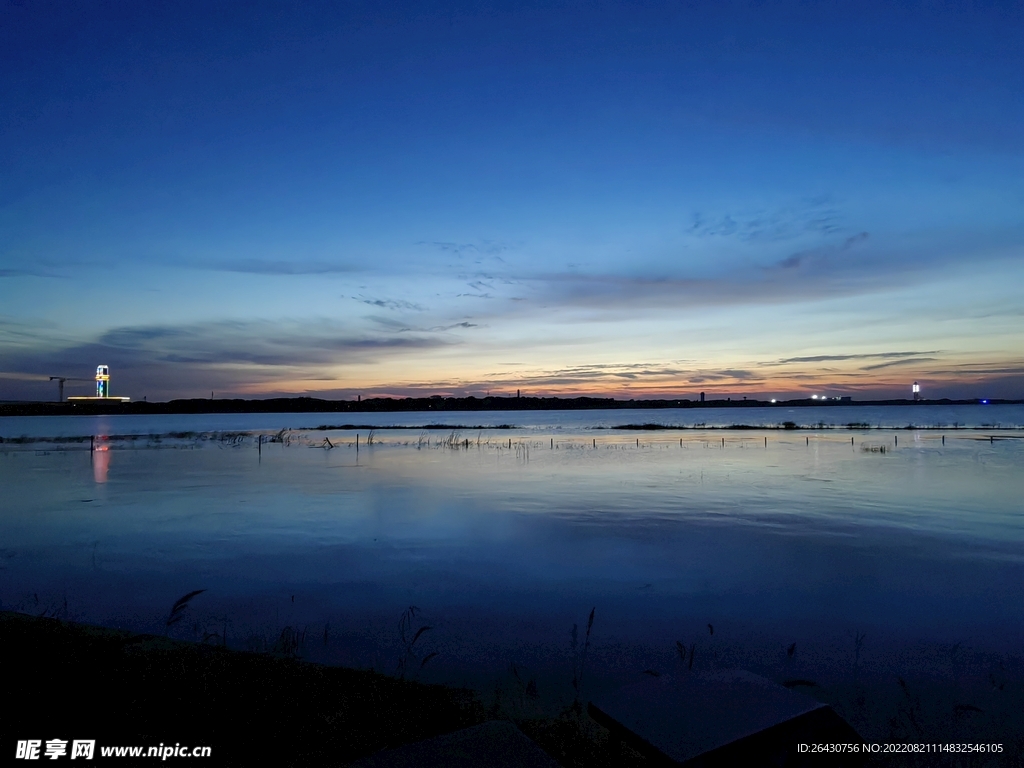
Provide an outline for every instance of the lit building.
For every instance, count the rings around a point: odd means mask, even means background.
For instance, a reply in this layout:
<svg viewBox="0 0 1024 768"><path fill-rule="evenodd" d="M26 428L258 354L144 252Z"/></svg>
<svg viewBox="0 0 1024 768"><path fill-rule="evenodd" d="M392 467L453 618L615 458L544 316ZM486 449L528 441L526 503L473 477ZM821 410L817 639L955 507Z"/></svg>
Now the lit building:
<svg viewBox="0 0 1024 768"><path fill-rule="evenodd" d="M99 400L127 402L130 401L130 397L114 396L110 395L110 374L108 365L99 365L96 369L95 379L96 385L96 393L94 397L73 396L66 399L70 402L73 401L95 401Z"/></svg>
<svg viewBox="0 0 1024 768"><path fill-rule="evenodd" d="M104 365L97 366L95 378L96 382L96 397L101 398L105 398L109 397L109 366Z"/></svg>
<svg viewBox="0 0 1024 768"><path fill-rule="evenodd" d="M915 381L912 386L913 398L915 401L920 400L920 385Z"/></svg>

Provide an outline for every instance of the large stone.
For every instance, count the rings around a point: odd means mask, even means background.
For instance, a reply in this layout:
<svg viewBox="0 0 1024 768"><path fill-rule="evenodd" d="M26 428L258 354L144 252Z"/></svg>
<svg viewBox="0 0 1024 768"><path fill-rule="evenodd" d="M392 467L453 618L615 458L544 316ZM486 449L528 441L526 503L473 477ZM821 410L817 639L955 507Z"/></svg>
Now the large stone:
<svg viewBox="0 0 1024 768"><path fill-rule="evenodd" d="M593 719L609 729L614 739L622 741L656 763L692 766L737 766L862 765L863 755L847 753L827 756L798 750L797 744L840 743L861 744L858 734L829 706L742 669L700 673L695 672L649 677L589 703L588 711Z"/></svg>

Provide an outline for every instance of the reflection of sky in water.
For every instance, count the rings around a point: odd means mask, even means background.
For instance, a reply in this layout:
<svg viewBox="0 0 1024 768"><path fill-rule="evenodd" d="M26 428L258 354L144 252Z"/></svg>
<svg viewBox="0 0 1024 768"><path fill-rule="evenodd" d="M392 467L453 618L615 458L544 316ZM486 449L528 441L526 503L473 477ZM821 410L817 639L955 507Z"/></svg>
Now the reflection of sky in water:
<svg viewBox="0 0 1024 768"><path fill-rule="evenodd" d="M885 432L851 433L708 432L666 433L570 433L560 430L553 451L547 434L509 435L467 433L469 449L415 448L419 432L383 432L385 444L354 451L351 433L328 433L340 446L331 452L301 444L264 444L260 462L254 445L144 448L117 444L102 452L12 450L1 454L3 567L0 597L6 607L36 608L66 596L73 616L158 631L169 603L191 589L207 588L195 615L229 615L236 635L253 626L332 621L355 638L392 621L406 604L418 604L446 627L447 656L473 656L475 643L562 643L566 628L596 604L603 641L670 645L686 628L713 620L740 633L833 638L859 630L906 640L964 641L997 649L1024 640L1023 548L1024 440L993 442L914 431ZM340 655L332 660L368 663L367 659Z"/></svg>
<svg viewBox="0 0 1024 768"><path fill-rule="evenodd" d="M100 416L0 417L0 437L167 433L177 431L207 431L309 429L322 425L355 424L381 426L420 426L432 423L494 426L508 424L529 431L566 430L570 432L628 424L658 424L689 427L700 424L710 427L725 427L733 425L777 426L789 420L802 426L845 426L851 423L866 424L873 428L903 428L909 425L925 427L977 427L998 425L1003 428L1024 428L1024 405L936 405L921 404L910 406L847 406L691 408L542 411L452 411L393 413L231 413Z"/></svg>

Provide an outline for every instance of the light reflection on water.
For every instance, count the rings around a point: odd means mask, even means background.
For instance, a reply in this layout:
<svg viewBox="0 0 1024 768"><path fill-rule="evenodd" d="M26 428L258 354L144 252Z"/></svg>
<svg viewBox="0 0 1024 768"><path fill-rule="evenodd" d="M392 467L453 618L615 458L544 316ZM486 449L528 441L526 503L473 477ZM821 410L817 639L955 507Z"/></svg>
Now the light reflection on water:
<svg viewBox="0 0 1024 768"><path fill-rule="evenodd" d="M37 436L41 437L163 433L193 431L221 431L311 429L324 425L420 426L431 423L486 426L511 425L522 431L544 433L564 431L571 434L594 429L606 429L623 424L654 424L689 427L727 427L737 424L774 427L789 421L803 427L845 427L850 424L863 424L873 428L905 428L909 425L930 428L984 428L1024 429L1024 405L942 405L920 404L908 406L847 406L692 408L587 410L390 412L314 413L239 413L132 415L0 417L0 437Z"/></svg>
<svg viewBox="0 0 1024 768"><path fill-rule="evenodd" d="M79 619L160 632L169 604L191 589L208 589L192 608L196 623L230 621L229 641L240 644L255 633L272 637L285 625L331 625L342 642L309 648L308 657L369 666L393 651L393 623L405 605L418 604L436 626L439 680L464 668L506 663L510 654L559 654L568 627L596 605L598 643L668 648L713 621L731 637L800 638L801 647L865 631L893 643L964 641L995 650L1020 647L1024 634L1024 518L1024 440L990 441L971 431L952 436L910 431L792 433L776 431L595 433L556 431L466 433L462 449L439 446L445 435L397 431L378 436L384 443L354 449L354 433L316 432L257 449L252 441L110 442L98 450L9 450L0 454L3 606L39 612L67 597L70 613ZM315 447L326 437L338 448Z"/></svg>

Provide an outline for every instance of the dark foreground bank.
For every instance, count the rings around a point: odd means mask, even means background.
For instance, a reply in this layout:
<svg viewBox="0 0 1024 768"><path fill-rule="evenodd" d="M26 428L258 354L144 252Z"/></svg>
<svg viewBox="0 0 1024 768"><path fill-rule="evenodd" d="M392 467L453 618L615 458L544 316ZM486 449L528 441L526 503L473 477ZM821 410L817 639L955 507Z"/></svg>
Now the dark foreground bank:
<svg viewBox="0 0 1024 768"><path fill-rule="evenodd" d="M95 741L94 761L136 764L131 758L102 757L102 747L180 747L178 751L209 747L210 755L195 761L202 765L344 765L380 752L492 721L513 719L496 703L486 708L471 690L400 680L376 672L310 664L283 653L261 654L229 650L214 644L193 643L11 612L0 612L0 673L4 682L5 715L0 720L0 763L16 758L19 742L37 741L39 758L45 760L48 741L65 741L60 759L70 760L75 741ZM516 721L516 725L562 766L604 766L624 764L608 752L608 733L582 712L565 711L561 717ZM186 753L139 762L175 762L191 754ZM646 765L638 754L625 764Z"/></svg>
<svg viewBox="0 0 1024 768"><path fill-rule="evenodd" d="M92 762L80 753L81 764L113 762L123 765L193 762L191 750L209 748L209 756L193 761L201 765L317 765L344 766L388 750L422 742L486 723L510 721L558 764L567 768L642 767L661 763L612 738L613 734L588 715L588 707L576 705L553 717L520 718L503 709L498 698L488 707L470 690L405 681L370 671L309 664L284 653L260 654L228 650L217 645L186 642L11 612L0 612L0 672L4 686L4 713L0 720L0 762L19 764L17 750L35 741L38 759L47 760L46 750L61 751L58 760L70 760L76 741L95 744ZM835 765L902 766L1024 766L1024 745L1017 728L1006 722L999 754L878 754L864 760L838 755L794 755L782 762L745 753L742 765L830 766ZM166 756L146 759L109 755L110 748L159 747ZM917 733L918 738L900 738L898 742L932 741L937 734ZM910 723L916 725L915 706L908 700Z"/></svg>
<svg viewBox="0 0 1024 768"><path fill-rule="evenodd" d="M0 614L0 641L6 713L0 721L4 762L15 756L18 740L39 739L44 751L47 740L66 740L69 755L73 740L96 740L96 759L101 746L121 745L211 747L211 759L198 761L205 765L253 765L273 763L301 765L343 765L383 749L436 736L483 722L488 715L470 691L399 680L373 672L316 665L281 656L231 651L223 648L6 612Z"/></svg>

